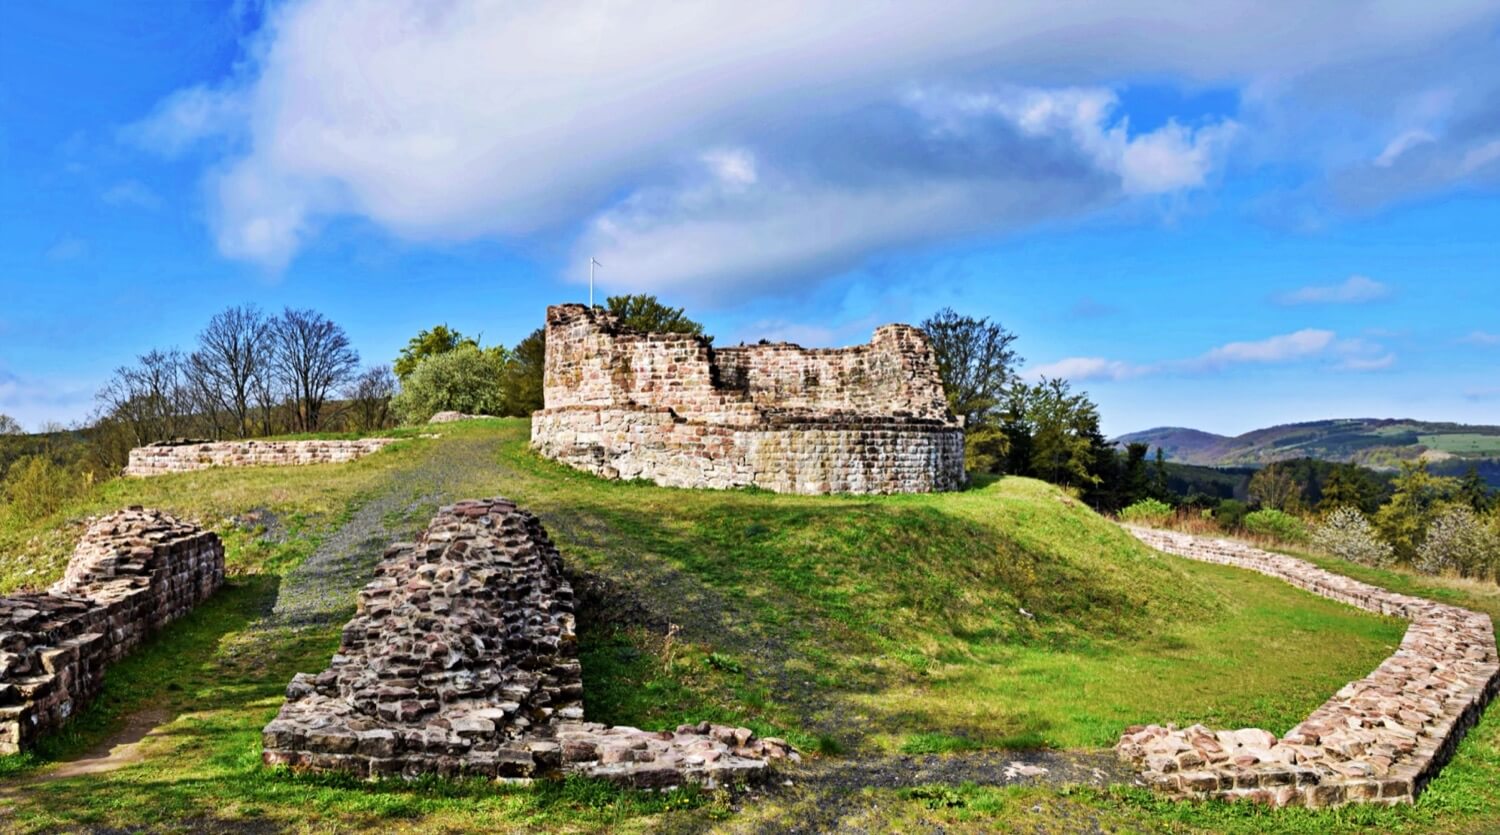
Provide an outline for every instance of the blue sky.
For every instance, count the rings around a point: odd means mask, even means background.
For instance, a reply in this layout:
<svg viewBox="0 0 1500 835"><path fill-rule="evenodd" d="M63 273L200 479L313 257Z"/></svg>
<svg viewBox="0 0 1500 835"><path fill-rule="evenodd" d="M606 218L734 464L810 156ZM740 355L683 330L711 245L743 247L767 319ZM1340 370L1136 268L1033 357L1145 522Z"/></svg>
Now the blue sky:
<svg viewBox="0 0 1500 835"><path fill-rule="evenodd" d="M1027 374L1063 374L1096 397L1110 433L1174 424L1232 433L1280 422L1342 416L1401 416L1500 424L1500 5L1212 2L1165 14L1155 3L977 3L937 0L848 16L847 4L814 1L735 4L383 2L163 3L0 4L0 340L0 409L29 426L84 419L110 370L151 347L188 346L209 315L230 304L315 307L343 325L368 362L388 362L414 331L440 322L510 344L540 324L546 304L583 298L588 255L603 261L601 292L653 292L705 322L723 344L769 336L815 345L860 343L883 321L918 321L942 305L997 319L1019 334Z"/></svg>

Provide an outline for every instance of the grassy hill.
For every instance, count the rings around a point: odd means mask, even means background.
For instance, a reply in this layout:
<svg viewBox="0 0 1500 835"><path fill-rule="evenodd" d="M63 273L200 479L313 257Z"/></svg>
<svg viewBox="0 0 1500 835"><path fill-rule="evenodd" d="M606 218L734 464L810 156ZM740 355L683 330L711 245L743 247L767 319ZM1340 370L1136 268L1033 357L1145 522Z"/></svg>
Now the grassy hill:
<svg viewBox="0 0 1500 835"><path fill-rule="evenodd" d="M105 484L54 520L0 523L0 586L42 586L59 574L85 514L142 503L200 519L225 535L232 580L225 591L109 674L103 697L35 755L0 758L0 799L11 808L5 826L22 830L121 827L568 831L735 828L811 820L911 829L1027 826L1043 807L1129 829L1275 829L1255 812L1171 807L1134 790L982 789L963 784L908 789L914 758L943 752L942 764L985 750L1057 749L1091 751L1110 745L1126 725L1153 720L1288 728L1345 682L1369 672L1399 641L1405 625L1332 603L1254 574L1157 555L1059 490L1039 482L1005 478L956 494L884 497L796 497L756 491L699 492L602 481L541 459L527 450L525 421L497 420L443 426L441 438L415 437L350 465L195 473ZM728 793L639 794L573 780L529 790L468 782L367 783L260 768L258 729L275 714L292 673L324 669L343 619L297 629L276 624L277 601L314 592L297 566L332 547L362 560L421 528L439 502L498 493L537 511L578 577L586 711L594 720L656 728L709 718L788 737L811 756L806 776L750 805ZM160 718L140 747L141 761L116 772L52 780L47 776L142 715ZM1376 819L1388 828L1419 813L1396 809ZM1475 774L1500 786L1498 759ZM1487 722L1477 744L1494 744L1500 731ZM1320 831L1346 819L1323 816ZM855 783L851 773L884 775Z"/></svg>
<svg viewBox="0 0 1500 835"><path fill-rule="evenodd" d="M1500 427L1394 419L1339 419L1276 426L1229 437L1179 427L1164 427L1127 434L1115 439L1121 444L1140 442L1162 449L1169 462L1216 467L1258 466L1282 460L1308 458L1358 464L1378 469L1391 469L1400 461L1420 458L1431 463L1435 471L1445 474L1461 472L1473 464L1493 483L1500 484Z"/></svg>

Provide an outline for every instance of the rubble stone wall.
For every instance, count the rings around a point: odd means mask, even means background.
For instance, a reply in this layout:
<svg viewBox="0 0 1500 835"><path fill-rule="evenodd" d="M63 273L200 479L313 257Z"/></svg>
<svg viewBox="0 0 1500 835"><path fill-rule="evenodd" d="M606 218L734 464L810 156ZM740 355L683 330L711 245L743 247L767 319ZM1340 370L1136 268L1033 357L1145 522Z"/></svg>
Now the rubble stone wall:
<svg viewBox="0 0 1500 835"><path fill-rule="evenodd" d="M750 730L703 725L656 733L583 722L582 681L574 631L573 594L558 553L535 517L502 498L445 506L417 541L392 545L359 597L356 615L344 629L341 647L324 673L295 675L280 713L263 731L264 762L315 771L342 771L366 777L437 775L522 779L566 771L583 773L641 787L664 787L688 782L716 783L761 772L768 759L790 755L784 741L756 739Z"/></svg>
<svg viewBox="0 0 1500 835"><path fill-rule="evenodd" d="M1193 559L1244 568L1277 578L1324 597L1376 613L1404 618L1412 622L1399 649L1366 678L1350 683L1282 737L1257 728L1215 732L1205 727L1139 726L1128 729L1116 747L1122 758L1135 764L1152 787L1177 797L1248 799L1279 806L1325 807L1360 802L1386 804L1411 803L1443 766L1500 688L1500 668L1493 625L1485 614L1396 593L1323 570L1304 561L1237 543L1166 531L1129 527L1131 533L1155 549Z"/></svg>
<svg viewBox="0 0 1500 835"><path fill-rule="evenodd" d="M625 330L608 314L577 304L548 308L545 407L533 415L532 445L549 457L608 478L646 478L668 486L724 488L754 485L781 492L816 493L925 492L960 488L965 482L962 426L948 411L933 351L920 330L899 324L878 328L870 344L844 349L807 349L784 343L714 349L706 339L682 334L645 334Z"/></svg>
<svg viewBox="0 0 1500 835"><path fill-rule="evenodd" d="M124 472L126 476L143 477L221 467L287 466L327 463L346 463L380 450L395 440L390 438L368 438L353 440L243 441L225 442L166 442L132 449Z"/></svg>
<svg viewBox="0 0 1500 835"><path fill-rule="evenodd" d="M146 637L186 613L217 590L224 578L224 549L216 535L157 511L131 508L92 522L78 545L63 578L46 592L0 597L0 753L16 753L30 748L40 736L54 729L100 692L106 668L129 653Z"/></svg>

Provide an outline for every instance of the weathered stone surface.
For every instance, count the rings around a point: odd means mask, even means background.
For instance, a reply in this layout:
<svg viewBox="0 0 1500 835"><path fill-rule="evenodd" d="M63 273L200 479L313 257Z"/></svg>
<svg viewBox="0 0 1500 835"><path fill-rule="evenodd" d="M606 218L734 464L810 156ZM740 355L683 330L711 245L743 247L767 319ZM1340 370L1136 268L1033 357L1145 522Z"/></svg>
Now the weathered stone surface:
<svg viewBox="0 0 1500 835"><path fill-rule="evenodd" d="M1129 532L1156 549L1193 559L1244 568L1275 577L1319 595L1377 613L1412 621L1399 649L1368 676L1343 687L1308 718L1279 738L1264 730L1212 731L1204 727L1139 726L1128 729L1115 748L1122 758L1137 765L1148 784L1178 796L1257 800L1275 805L1333 806L1348 803L1410 804L1439 770L1500 688L1500 669L1493 626L1487 615L1389 591L1317 568L1308 562L1224 540L1214 540L1167 531L1128 527Z"/></svg>
<svg viewBox="0 0 1500 835"><path fill-rule="evenodd" d="M217 535L157 511L135 507L92 521L78 545L63 578L47 592L0 597L0 705L0 754L26 750L42 735L54 729L100 692L106 667L125 656L146 637L187 612L218 589L224 578L224 551Z"/></svg>
<svg viewBox="0 0 1500 835"><path fill-rule="evenodd" d="M279 715L263 730L264 762L314 770L339 770L370 777L462 774L498 778L527 778L558 772L579 772L645 788L733 780L763 772L768 760L795 755L782 740L756 738L749 730L703 724L660 733L582 722L582 681L574 632L573 592L562 571L561 558L535 517L503 499L462 502L442 509L416 543L393 544L359 598L357 614L344 629L341 647L323 674L294 676Z"/></svg>
<svg viewBox="0 0 1500 835"><path fill-rule="evenodd" d="M548 308L545 408L533 414L532 443L544 455L608 478L645 478L667 486L725 488L754 485L784 493L897 493L956 489L964 484L963 428L948 410L932 349L921 331L901 324L877 328L872 343L847 349L805 349L786 343L720 348L692 335L638 333L622 328L611 315L579 305Z"/></svg>
<svg viewBox="0 0 1500 835"><path fill-rule="evenodd" d="M126 476L142 477L223 467L284 466L349 462L380 450L396 440L389 437L348 440L255 441L214 442L204 441L164 442L131 450L124 472Z"/></svg>

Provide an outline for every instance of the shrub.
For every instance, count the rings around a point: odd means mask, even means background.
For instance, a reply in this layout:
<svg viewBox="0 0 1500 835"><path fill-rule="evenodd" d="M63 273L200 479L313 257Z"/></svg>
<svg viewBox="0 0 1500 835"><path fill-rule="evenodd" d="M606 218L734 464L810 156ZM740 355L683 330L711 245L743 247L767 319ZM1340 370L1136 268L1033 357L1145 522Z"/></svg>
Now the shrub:
<svg viewBox="0 0 1500 835"><path fill-rule="evenodd" d="M502 383L506 359L501 352L480 349L468 344L457 348L422 359L404 381L401 392L392 400L392 406L406 423L422 423L438 411L456 411L472 414L499 414L504 406Z"/></svg>
<svg viewBox="0 0 1500 835"><path fill-rule="evenodd" d="M1218 503L1214 511L1214 518L1221 528L1227 531L1238 530L1243 524L1245 516L1249 513L1248 507L1244 502L1234 499L1224 499Z"/></svg>
<svg viewBox="0 0 1500 835"><path fill-rule="evenodd" d="M1312 542L1318 548L1336 557L1360 564L1375 566L1385 565L1393 560L1394 552L1391 546L1379 538L1374 527L1366 516L1354 507L1345 506L1332 511L1313 531Z"/></svg>
<svg viewBox="0 0 1500 835"><path fill-rule="evenodd" d="M1441 512L1430 525L1426 538L1418 548L1416 566L1422 572L1432 574L1451 572L1464 577L1485 577L1491 575L1500 564L1500 537L1467 505L1454 505Z"/></svg>
<svg viewBox="0 0 1500 835"><path fill-rule="evenodd" d="M1289 542L1301 542L1307 538L1307 529L1304 523L1297 517L1282 511L1273 509L1260 509L1244 516L1243 525L1246 530L1254 534Z"/></svg>
<svg viewBox="0 0 1500 835"><path fill-rule="evenodd" d="M17 460L9 467L3 487L3 493L12 513L25 520L37 520L56 513L70 499L79 494L83 485L82 479L75 473L57 465L46 455L35 455Z"/></svg>
<svg viewBox="0 0 1500 835"><path fill-rule="evenodd" d="M1155 499L1146 499L1135 502L1121 511L1121 519L1127 522L1145 524L1160 524L1164 522L1174 513L1170 505Z"/></svg>

